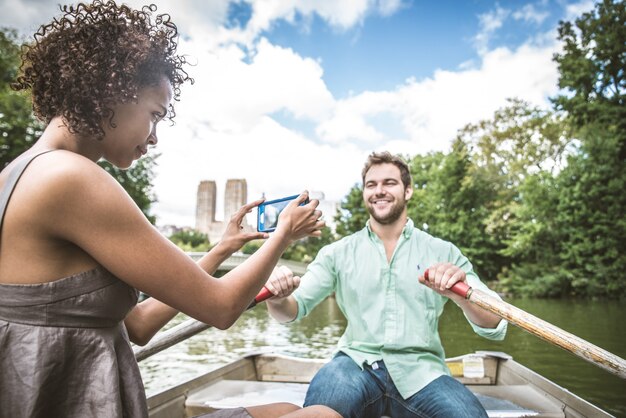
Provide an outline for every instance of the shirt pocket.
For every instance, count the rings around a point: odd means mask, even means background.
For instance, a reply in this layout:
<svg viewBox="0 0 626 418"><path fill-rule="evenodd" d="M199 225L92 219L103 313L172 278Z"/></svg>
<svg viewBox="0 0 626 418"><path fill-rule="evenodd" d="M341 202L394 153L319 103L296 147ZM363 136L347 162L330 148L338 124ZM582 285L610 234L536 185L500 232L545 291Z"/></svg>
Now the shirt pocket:
<svg viewBox="0 0 626 418"><path fill-rule="evenodd" d="M429 293L432 290L425 288L418 288L412 296L412 303L407 304L405 335L409 336L410 346L425 349L430 349L438 340L437 336L438 328L438 320L439 314L437 305Z"/></svg>

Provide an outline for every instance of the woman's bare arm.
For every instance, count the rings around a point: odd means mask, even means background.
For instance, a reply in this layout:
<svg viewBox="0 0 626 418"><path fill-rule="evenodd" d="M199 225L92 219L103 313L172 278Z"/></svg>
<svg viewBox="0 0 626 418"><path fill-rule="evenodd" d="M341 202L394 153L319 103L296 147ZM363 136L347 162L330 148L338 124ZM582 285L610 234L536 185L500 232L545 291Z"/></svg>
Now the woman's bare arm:
<svg viewBox="0 0 626 418"><path fill-rule="evenodd" d="M297 205L307 197L303 194L300 200L293 202L282 212L278 228L255 254L220 280L212 277L182 251L164 237L148 222L143 214L117 182L103 170L93 163L79 157L65 155L55 157L70 159L64 166L71 167L47 176L45 194L38 196L48 213L46 222L51 234L76 244L117 277L169 306L201 321L222 329L228 328L237 319L264 284L282 253L292 241L309 235L318 236L324 223L319 220L320 213L316 209L318 203L315 199L305 206Z"/></svg>

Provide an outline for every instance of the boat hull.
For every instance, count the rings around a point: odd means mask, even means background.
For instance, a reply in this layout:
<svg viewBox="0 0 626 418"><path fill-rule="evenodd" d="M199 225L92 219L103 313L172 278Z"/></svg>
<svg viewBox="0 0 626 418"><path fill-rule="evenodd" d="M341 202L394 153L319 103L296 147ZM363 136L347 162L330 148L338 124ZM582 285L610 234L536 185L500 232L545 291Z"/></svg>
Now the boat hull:
<svg viewBox="0 0 626 418"><path fill-rule="evenodd" d="M289 402L302 406L308 384L317 371L325 364L324 360L298 358L269 353L249 355L196 378L151 396L148 400L150 418L185 418L220 409L240 406L244 407L275 402ZM611 417L611 415L515 361L504 353L479 352L446 360L454 377L476 394L491 418L507 418L528 416L576 418L591 417Z"/></svg>

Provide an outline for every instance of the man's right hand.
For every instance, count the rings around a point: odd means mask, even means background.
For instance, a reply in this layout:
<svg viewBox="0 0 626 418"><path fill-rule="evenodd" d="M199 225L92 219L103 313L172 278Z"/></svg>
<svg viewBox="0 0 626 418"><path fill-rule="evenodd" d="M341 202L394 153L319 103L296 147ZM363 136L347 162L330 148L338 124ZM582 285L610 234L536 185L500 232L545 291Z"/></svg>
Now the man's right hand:
<svg viewBox="0 0 626 418"><path fill-rule="evenodd" d="M300 285L300 276L294 276L292 271L286 266L275 267L269 278L265 285L275 296L271 299L277 299L284 298L292 294Z"/></svg>

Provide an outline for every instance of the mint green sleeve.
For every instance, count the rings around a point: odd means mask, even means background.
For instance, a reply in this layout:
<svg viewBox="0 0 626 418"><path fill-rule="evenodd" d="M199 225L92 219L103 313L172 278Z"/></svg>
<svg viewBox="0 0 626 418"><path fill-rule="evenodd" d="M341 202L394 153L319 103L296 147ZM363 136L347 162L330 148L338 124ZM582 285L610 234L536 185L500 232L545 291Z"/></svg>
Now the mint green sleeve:
<svg viewBox="0 0 626 418"><path fill-rule="evenodd" d="M480 290L500 300L502 300L498 294L487 287L479 278L473 270L472 266L468 259L461 252L457 247L451 244L451 262L453 263L465 271L468 285L474 289ZM467 320L473 329L475 333L487 339L499 341L504 339L506 334L508 323L505 319L501 319L495 328L483 328L473 323L464 313Z"/></svg>
<svg viewBox="0 0 626 418"><path fill-rule="evenodd" d="M335 291L336 279L336 270L333 249L337 246L332 244L321 249L313 262L308 267L306 273L302 276L300 286L293 294L298 306L298 313L294 320L298 320L307 315L321 302L327 297Z"/></svg>

